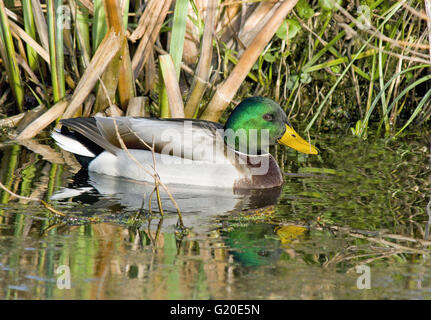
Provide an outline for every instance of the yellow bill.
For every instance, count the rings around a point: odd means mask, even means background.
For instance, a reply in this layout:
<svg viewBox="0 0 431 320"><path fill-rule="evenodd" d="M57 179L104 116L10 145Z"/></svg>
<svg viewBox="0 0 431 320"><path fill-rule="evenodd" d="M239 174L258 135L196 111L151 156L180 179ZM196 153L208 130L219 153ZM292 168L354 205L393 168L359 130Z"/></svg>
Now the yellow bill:
<svg viewBox="0 0 431 320"><path fill-rule="evenodd" d="M318 154L318 150L312 145L306 141L297 134L294 129L287 125L286 126L286 130L284 134L278 141L281 144L292 148L300 152L307 154Z"/></svg>

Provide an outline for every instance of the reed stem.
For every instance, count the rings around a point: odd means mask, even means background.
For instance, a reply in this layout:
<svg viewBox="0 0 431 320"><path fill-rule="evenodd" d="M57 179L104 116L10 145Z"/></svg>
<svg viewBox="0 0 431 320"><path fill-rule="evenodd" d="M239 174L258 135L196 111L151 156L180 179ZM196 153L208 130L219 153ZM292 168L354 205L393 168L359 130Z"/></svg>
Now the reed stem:
<svg viewBox="0 0 431 320"><path fill-rule="evenodd" d="M0 47L0 53L2 57L5 62L6 71L9 78L9 82L17 104L19 112L23 112L24 94L23 85L21 79L20 72L17 61L15 49L5 8L4 1L0 0L0 38L1 42Z"/></svg>
<svg viewBox="0 0 431 320"><path fill-rule="evenodd" d="M220 85L201 118L205 120L214 121L218 121L220 117L231 101L249 72L258 58L281 24L284 19L296 4L298 0L287 0L282 2L282 3L272 17L257 35L251 45L247 48L235 67L234 68L226 81Z"/></svg>
<svg viewBox="0 0 431 320"><path fill-rule="evenodd" d="M60 0L48 0L48 23L49 45L51 72L51 77L53 89L53 99L55 103L61 100L65 95L65 87L64 64L64 44L63 39L64 17L61 11L63 2Z"/></svg>

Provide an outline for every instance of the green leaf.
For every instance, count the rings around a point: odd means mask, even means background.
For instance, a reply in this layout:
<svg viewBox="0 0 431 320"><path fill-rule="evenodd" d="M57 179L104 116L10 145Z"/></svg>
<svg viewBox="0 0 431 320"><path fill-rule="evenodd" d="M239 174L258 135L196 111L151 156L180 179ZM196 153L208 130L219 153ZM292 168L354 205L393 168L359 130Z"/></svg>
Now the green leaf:
<svg viewBox="0 0 431 320"><path fill-rule="evenodd" d="M276 61L276 56L271 54L272 53L266 53L264 56L264 60L270 63L272 63Z"/></svg>
<svg viewBox="0 0 431 320"><path fill-rule="evenodd" d="M287 22L285 21L284 20L276 32L276 36L281 39L283 40L287 40Z"/></svg>
<svg viewBox="0 0 431 320"><path fill-rule="evenodd" d="M301 73L300 79L301 83L307 84L311 82L312 79L309 73Z"/></svg>
<svg viewBox="0 0 431 320"><path fill-rule="evenodd" d="M296 19L286 19L281 25L277 31L276 34L277 37L283 40L291 39L294 38L301 28L300 24L299 23ZM289 30L287 35L287 30L289 24Z"/></svg>
<svg viewBox="0 0 431 320"><path fill-rule="evenodd" d="M334 65L336 66L332 66L331 69L334 73L340 73L341 71L341 66L339 65Z"/></svg>
<svg viewBox="0 0 431 320"><path fill-rule="evenodd" d="M301 18L306 19L311 18L315 13L313 9L311 7L308 1L309 0L299 0L297 4L296 3L296 8L298 12L298 14Z"/></svg>
<svg viewBox="0 0 431 320"><path fill-rule="evenodd" d="M301 27L299 23L296 19L287 19L287 22L289 26L289 31L288 35L289 39L293 39L296 35L301 29Z"/></svg>
<svg viewBox="0 0 431 320"><path fill-rule="evenodd" d="M342 4L342 0L319 0L319 6L324 10L330 11L334 10L335 7L334 2L338 3L340 5Z"/></svg>
<svg viewBox="0 0 431 320"><path fill-rule="evenodd" d="M290 91L291 90L295 87L295 83L296 83L298 79L298 75L294 74L291 74L287 82L287 87Z"/></svg>

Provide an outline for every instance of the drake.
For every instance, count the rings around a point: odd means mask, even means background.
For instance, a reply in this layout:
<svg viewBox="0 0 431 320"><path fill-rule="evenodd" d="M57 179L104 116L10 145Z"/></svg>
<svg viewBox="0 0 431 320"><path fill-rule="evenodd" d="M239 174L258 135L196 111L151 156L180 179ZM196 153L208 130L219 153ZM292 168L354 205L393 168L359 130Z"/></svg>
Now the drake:
<svg viewBox="0 0 431 320"><path fill-rule="evenodd" d="M262 97L251 97L241 102L233 111L224 125L209 121L190 119L169 119L118 117L113 118L105 117L62 119L62 129L51 133L57 144L65 150L73 153L82 166L91 172L143 181L154 182L153 173L157 173L164 184L179 184L238 189L264 189L282 186L283 176L277 163L269 151L269 147L278 143L307 154L318 154L317 149L299 136L292 127L285 113L279 105L270 99Z"/></svg>

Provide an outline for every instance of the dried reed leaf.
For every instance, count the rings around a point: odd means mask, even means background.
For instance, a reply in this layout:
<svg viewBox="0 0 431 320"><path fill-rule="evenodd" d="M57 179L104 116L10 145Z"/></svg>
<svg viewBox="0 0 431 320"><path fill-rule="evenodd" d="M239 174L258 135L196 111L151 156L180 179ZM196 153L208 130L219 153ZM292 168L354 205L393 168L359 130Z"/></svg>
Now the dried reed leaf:
<svg viewBox="0 0 431 320"><path fill-rule="evenodd" d="M120 40L121 36L110 30L105 37L99 46L89 65L77 86L67 109L62 118L71 118L88 96L95 85L112 60L121 48L121 42Z"/></svg>
<svg viewBox="0 0 431 320"><path fill-rule="evenodd" d="M181 93L178 82L174 64L170 55L162 55L159 56L161 72L162 72L163 78L167 93L170 111L171 111L172 118L184 118L184 107L182 99Z"/></svg>
<svg viewBox="0 0 431 320"><path fill-rule="evenodd" d="M90 14L94 14L94 6L92 1L88 0L79 0L80 3L87 8Z"/></svg>
<svg viewBox="0 0 431 320"><path fill-rule="evenodd" d="M117 105L113 104L112 104L106 109L105 113L110 117L120 117L124 115L124 113Z"/></svg>
<svg viewBox="0 0 431 320"><path fill-rule="evenodd" d="M258 7L254 10L244 24L240 28L238 36L242 43L247 47L249 46L258 33L263 27L272 17L274 13L278 8L280 6L280 2L265 1L260 3Z"/></svg>
<svg viewBox="0 0 431 320"><path fill-rule="evenodd" d="M41 87L43 87L42 83L39 82L39 80L29 65L25 59L20 56L17 55L16 58L18 63L30 77L32 81L36 84ZM44 93L43 97L45 98L46 96Z"/></svg>
<svg viewBox="0 0 431 320"><path fill-rule="evenodd" d="M62 115L68 104L68 99L63 99L58 102L37 119L32 122L17 136L16 140L21 140L30 139L36 136L41 131Z"/></svg>
<svg viewBox="0 0 431 320"><path fill-rule="evenodd" d="M146 110L146 106L148 103L149 99L146 97L135 97L131 99L130 98L129 104L127 110L126 116L135 117L147 117L150 115L149 114Z"/></svg>
<svg viewBox="0 0 431 320"><path fill-rule="evenodd" d="M49 49L49 45L48 28L46 20L42 10L40 0L32 0L31 3L32 3L33 13L35 21L37 32L38 32L40 41L43 47L48 53Z"/></svg>
<svg viewBox="0 0 431 320"><path fill-rule="evenodd" d="M32 122L39 117L46 111L46 107L43 105L42 105L27 112L26 112L23 118L17 127L17 132L19 133L24 129Z"/></svg>
<svg viewBox="0 0 431 320"><path fill-rule="evenodd" d="M132 68L135 80L137 78L147 60L150 53L158 36L159 36L159 32L162 26L170 7L172 0L152 0L164 5L162 5L159 11L154 10L148 13L152 16L151 17L149 23L134 55L132 61Z"/></svg>
<svg viewBox="0 0 431 320"><path fill-rule="evenodd" d="M144 93L147 93L154 89L155 86L157 82L158 74L156 67L156 64L154 56L154 48L150 48L149 50L150 50L148 57L147 63L145 64L144 81Z"/></svg>
<svg viewBox="0 0 431 320"><path fill-rule="evenodd" d="M108 27L121 35L121 39L119 40L122 44L121 50L111 62L102 79L108 91L110 100L114 100L116 91L118 86L118 91L120 100L120 104L123 110L126 110L129 101L135 94L135 88L134 84L129 49L127 39L124 30L122 14L122 9L117 0L104 0L106 14ZM109 103L105 94L99 89L98 96L96 102L96 107L97 111L103 110Z"/></svg>
<svg viewBox="0 0 431 320"><path fill-rule="evenodd" d="M232 32L237 32L238 30L234 28L233 24L236 19L239 15L237 14L241 11L242 5L240 2L230 2L232 3L224 4L227 8L223 9L225 10L225 14L222 16L218 25L217 32L224 30L229 30L230 28L230 37L232 36ZM223 38L222 41L224 40Z"/></svg>
<svg viewBox="0 0 431 320"><path fill-rule="evenodd" d="M86 100L84 104L83 115L81 116L85 117L89 117L91 115L96 98L94 94L90 94Z"/></svg>
<svg viewBox="0 0 431 320"><path fill-rule="evenodd" d="M251 45L247 48L228 78L218 87L216 92L202 116L201 119L212 121L218 121L220 117L229 104L254 64L287 15L293 8L296 4L298 0L285 0L280 6L271 18L257 35Z"/></svg>
<svg viewBox="0 0 431 320"><path fill-rule="evenodd" d="M41 105L27 112L23 112L17 115L13 116L3 119L0 120L0 128L12 128L17 126L20 122L26 115L29 112L33 111L37 112L44 109L45 107L42 105Z"/></svg>
<svg viewBox="0 0 431 320"><path fill-rule="evenodd" d="M115 100L116 91L118 86L119 77L120 57L120 53L117 54L112 60L109 64L102 76L101 80L104 84L105 87L99 86L97 92L96 100L94 108L94 112L100 112L104 110L109 107L111 101Z"/></svg>
<svg viewBox="0 0 431 320"><path fill-rule="evenodd" d="M424 1L425 5L425 9L427 20L426 22L427 24L428 39L431 39L431 2L428 0L426 0ZM431 46L429 49L430 60L431 62Z"/></svg>
<svg viewBox="0 0 431 320"><path fill-rule="evenodd" d="M121 49L119 76L118 89L120 104L123 110L126 110L130 100L136 95L136 91L134 79L132 70L132 66L127 38L124 35L123 44Z"/></svg>
<svg viewBox="0 0 431 320"><path fill-rule="evenodd" d="M151 0L147 2L145 10L138 21L138 25L131 35L128 37L131 42L135 42L142 38L146 32L148 28L150 28L157 20L157 15L154 14L160 11L163 5L163 1L157 0Z"/></svg>
<svg viewBox="0 0 431 320"><path fill-rule="evenodd" d="M62 156L61 153L56 151L52 148L47 145L42 144L34 140L28 140L30 139L26 140L22 140L18 141L19 143L20 144L24 146L28 149L37 154L41 155L43 159L56 164L64 164L64 161Z"/></svg>
<svg viewBox="0 0 431 320"><path fill-rule="evenodd" d="M185 116L191 119L195 115L206 89L210 74L212 57L213 47L213 39L214 27L216 16L217 0L209 0L205 20L205 26L199 63L197 69L193 82L191 93L185 108Z"/></svg>

